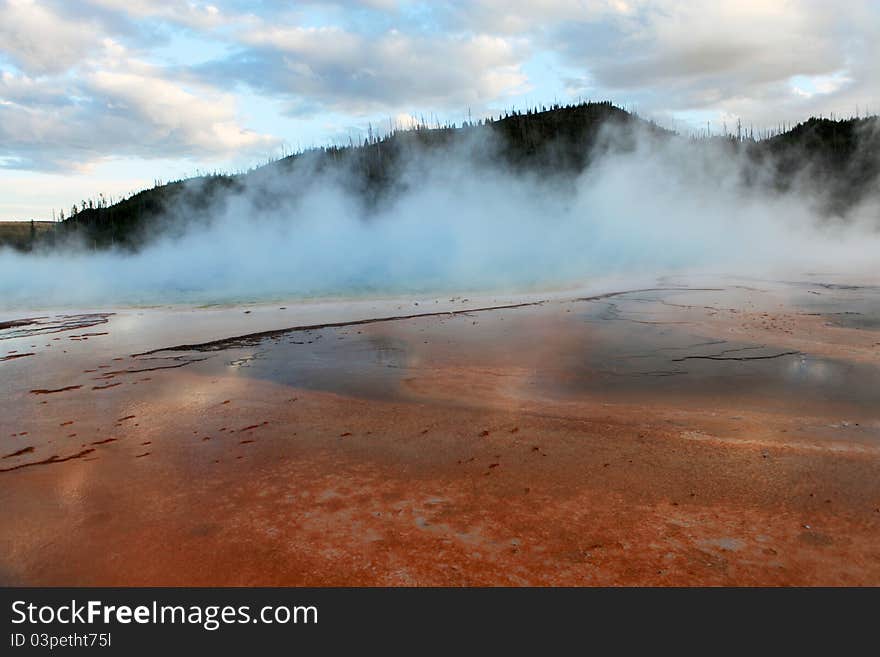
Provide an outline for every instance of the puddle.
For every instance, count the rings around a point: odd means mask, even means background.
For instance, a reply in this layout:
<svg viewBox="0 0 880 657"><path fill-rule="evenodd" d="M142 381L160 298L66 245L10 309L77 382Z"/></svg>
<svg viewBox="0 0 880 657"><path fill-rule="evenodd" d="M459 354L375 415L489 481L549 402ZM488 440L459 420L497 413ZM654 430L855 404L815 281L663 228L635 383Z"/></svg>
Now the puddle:
<svg viewBox="0 0 880 657"><path fill-rule="evenodd" d="M391 398L399 396L399 383L407 368L407 342L393 338L337 329L323 329L306 332L295 332L265 341L255 348L229 350L208 365L214 373L225 369L225 374L258 378L297 388L326 391L365 398Z"/></svg>
<svg viewBox="0 0 880 657"><path fill-rule="evenodd" d="M875 414L880 406L880 368L867 364L817 357L794 349L720 339L710 340L689 330L687 317L677 316L678 323L664 321L648 309L642 295L639 301L620 299L585 310L576 317L585 325L579 341L567 344L567 353L558 355L563 363L562 376L540 376L540 386L558 395L572 397L591 395L607 397L650 394L657 397L712 398L725 405L742 404L750 408L769 406L803 409L818 403L838 403L857 407L866 415Z"/></svg>
<svg viewBox="0 0 880 657"><path fill-rule="evenodd" d="M811 410L817 405L837 404L861 417L875 415L880 405L880 367L818 357L792 349L721 339L709 339L696 333L687 309L733 304L727 291L641 291L606 299L545 308L531 307L444 317L424 317L362 326L325 328L277 334L249 346L229 349L199 367L305 388L368 398L406 398L411 394L400 385L403 380L426 375L435 367L488 368L502 378L506 367L528 372L529 386L516 394L566 399L589 398L613 400L647 396L753 409Z"/></svg>

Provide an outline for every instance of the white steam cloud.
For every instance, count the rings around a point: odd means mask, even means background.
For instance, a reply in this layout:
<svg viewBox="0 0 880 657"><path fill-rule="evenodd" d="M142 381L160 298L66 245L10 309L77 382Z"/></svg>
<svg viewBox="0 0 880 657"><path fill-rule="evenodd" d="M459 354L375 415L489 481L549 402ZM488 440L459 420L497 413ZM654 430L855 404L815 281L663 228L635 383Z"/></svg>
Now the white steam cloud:
<svg viewBox="0 0 880 657"><path fill-rule="evenodd" d="M844 221L832 221L820 214L817 196L804 187L782 194L744 183L744 173L760 179L761 173L720 145L640 138L635 150L612 148L573 182L514 173L502 167L475 166L469 148L414 158L404 175L408 189L369 213L336 175L313 174L301 193L289 194L290 176L265 172L258 183L211 209L209 222L182 206L169 211L169 220L189 227L153 242L139 252L77 250L30 254L0 251L0 307L95 306L166 303L206 303L301 297L444 292L452 290L493 290L588 284L606 275L661 274L685 270L710 270L738 274L816 270L858 271L872 268L880 251L877 195L851 210ZM287 199L266 210L266 193Z"/></svg>

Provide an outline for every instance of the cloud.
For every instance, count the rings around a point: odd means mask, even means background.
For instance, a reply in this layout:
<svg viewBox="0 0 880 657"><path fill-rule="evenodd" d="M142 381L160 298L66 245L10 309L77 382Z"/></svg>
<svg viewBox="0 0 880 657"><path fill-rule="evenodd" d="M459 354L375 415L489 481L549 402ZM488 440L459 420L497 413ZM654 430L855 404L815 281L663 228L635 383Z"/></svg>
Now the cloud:
<svg viewBox="0 0 880 657"><path fill-rule="evenodd" d="M9 0L0 6L0 37L8 37L2 50L17 67L0 71L0 167L38 170L81 169L109 157L174 158L209 159L252 152L262 155L276 146L278 139L243 127L237 114L237 98L186 75L184 71L151 64L106 31L108 17L70 15L50 4L40 5L30 0ZM132 11L146 11L153 4L143 0L128 7ZM111 0L102 0L103 5L112 6Z"/></svg>
<svg viewBox="0 0 880 657"><path fill-rule="evenodd" d="M6 167L37 169L81 168L106 157L135 156L150 158L186 157L212 158L253 150L264 152L276 146L276 139L241 127L236 119L236 98L196 83L167 79L161 70L138 61L121 58L122 63L86 68L76 78L42 78L4 72L0 78L0 159ZM119 45L109 42L104 45L111 55L120 51Z"/></svg>
<svg viewBox="0 0 880 657"><path fill-rule="evenodd" d="M25 72L32 74L51 74L66 71L87 55L93 48L96 26L93 21L72 19L58 14L32 0L4 0L0 5L0 43L4 54Z"/></svg>
<svg viewBox="0 0 880 657"><path fill-rule="evenodd" d="M625 15L613 25L619 35L609 52L596 52L589 40L577 40L577 25L561 28L563 51L575 60L583 62L597 82L609 88L628 89L671 85L679 90L682 104L698 106L716 94L706 94L706 90L719 90L722 97L746 93L763 84L784 80L796 74L819 74L832 72L846 64L840 48L833 13L789 3L785 6L775 3L717 2L708 7L694 3L655 3L634 15Z"/></svg>
<svg viewBox="0 0 880 657"><path fill-rule="evenodd" d="M359 124L405 113L483 114L488 108L523 103L527 94L563 93L573 97L610 98L661 119L741 118L759 126L803 119L811 114L849 113L880 105L880 9L873 0L851 0L844 10L819 0L721 0L709 4L677 0L455 0L433 3L385 0L345 0L306 2L223 0L0 0L0 163L9 166L48 168L116 156L208 158L267 150L278 140L261 132L280 131L288 141L321 141L322 135L293 133L289 120L334 116L333 125ZM260 131L250 129L236 108L244 105L261 119ZM536 95L531 102L549 102L549 97Z"/></svg>
<svg viewBox="0 0 880 657"><path fill-rule="evenodd" d="M146 18L166 21L191 28L203 30L217 27L233 20L233 16L226 14L216 5L209 2L193 2L189 0L86 0L89 4L97 8L104 9L123 14L133 19L142 19Z"/></svg>
<svg viewBox="0 0 880 657"><path fill-rule="evenodd" d="M243 83L264 93L288 98L292 112L313 112L323 108L358 113L379 110L401 110L423 107L435 109L481 105L522 89L528 80L520 67L526 51L522 42L493 35L414 35L392 29L377 35L364 35L338 27L263 26L238 34L239 51L227 59L209 64L202 70L215 83Z"/></svg>
<svg viewBox="0 0 880 657"><path fill-rule="evenodd" d="M455 0L441 4L437 10L437 17L453 29L468 29L502 34L537 35L571 21L582 23L600 23L616 16L629 14L632 10L629 4L616 0Z"/></svg>
<svg viewBox="0 0 880 657"><path fill-rule="evenodd" d="M136 72L96 71L85 78L89 90L117 114L126 114L126 119L147 130L149 140L168 152L192 150L203 154L214 155L245 150L257 146L267 146L272 143L271 139L241 128L235 121L235 99L230 95L217 93L210 89L200 88L197 93L186 89L180 85L158 76Z"/></svg>
<svg viewBox="0 0 880 657"><path fill-rule="evenodd" d="M503 3L492 0L480 0L473 4L457 3L456 21L482 28L494 20L500 29L529 36L536 50L555 52L570 70L569 86L573 94L612 96L622 102L634 102L648 111L667 113L706 111L743 115L759 123L805 118L808 113L848 112L880 96L880 32L880 7L867 0L854 0L843 10L831 3L803 0L770 3L757 0L721 0L707 4L675 0L646 0L578 2L563 0ZM798 75L834 81L837 85L818 95L799 93L790 80Z"/></svg>

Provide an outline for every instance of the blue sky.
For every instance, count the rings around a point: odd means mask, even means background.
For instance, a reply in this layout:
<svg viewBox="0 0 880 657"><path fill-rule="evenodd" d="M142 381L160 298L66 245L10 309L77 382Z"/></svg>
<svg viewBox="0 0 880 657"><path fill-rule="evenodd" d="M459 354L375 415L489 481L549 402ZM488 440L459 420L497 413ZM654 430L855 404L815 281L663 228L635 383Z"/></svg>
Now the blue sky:
<svg viewBox="0 0 880 657"><path fill-rule="evenodd" d="M207 170L247 168L283 151L362 138L368 126L406 125L414 117L436 117L445 122L496 114L503 108L605 98L684 131L735 124L737 118L759 127L801 120L815 114L850 115L880 108L880 2L851 0L841 5L813 0L696 2L676 0L483 0L422 3L390 0L340 0L336 2L137 0L0 0L0 219L43 219L81 199L101 193L115 197L167 180Z"/></svg>

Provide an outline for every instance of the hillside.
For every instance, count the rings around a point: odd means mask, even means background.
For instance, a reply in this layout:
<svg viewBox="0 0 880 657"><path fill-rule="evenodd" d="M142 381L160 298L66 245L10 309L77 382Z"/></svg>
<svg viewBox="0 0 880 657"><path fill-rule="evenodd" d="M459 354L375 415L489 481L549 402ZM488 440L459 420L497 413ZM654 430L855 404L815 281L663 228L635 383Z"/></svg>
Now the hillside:
<svg viewBox="0 0 880 657"><path fill-rule="evenodd" d="M298 194L308 185L313 173L338 173L344 187L371 207L396 194L406 185L400 172L420 154L463 151L474 165L501 165L513 172L570 178L581 172L604 153L603 129L610 126L625 128L617 133L632 137L616 143L615 148L633 148L636 133L660 140L680 139L688 148L706 148L722 144L716 156L745 154L754 171L769 172L769 184L781 192L803 183L824 193L827 214L841 214L873 189L880 175L880 135L877 118L836 121L813 118L784 133L758 140L728 136L689 140L657 126L604 101L507 114L497 119L455 126L419 127L365 140L363 144L310 150L275 161L243 174L200 177L156 186L110 206L81 208L53 231L36 236L37 247L68 244L73 238L94 248L119 247L135 250L158 235L175 228L174 221L159 221L183 201L190 210L202 210L244 188L259 189L263 181L285 179L285 194ZM277 184L261 198L268 208L276 202ZM27 249L28 241L6 240L0 230L0 242ZM768 185L767 175L753 183Z"/></svg>
<svg viewBox="0 0 880 657"><path fill-rule="evenodd" d="M577 173L585 167L603 126L641 123L660 134L665 132L608 103L588 103L579 105L508 115L503 118L456 127L419 127L400 131L356 145L311 150L284 158L240 175L217 175L178 181L146 190L107 208L87 208L64 221L56 239L62 240L75 234L96 247L117 246L137 248L156 234L156 221L168 209L184 200L191 209L202 209L224 194L255 185L279 175L290 179L290 194L306 183L304 173L345 172L344 183L347 190L365 199L368 204L376 204L397 189L401 169L411 156L477 143L483 148L469 151L470 158L496 163L500 162L518 170L551 171L556 174Z"/></svg>
<svg viewBox="0 0 880 657"><path fill-rule="evenodd" d="M866 194L877 191L877 184L880 179L880 124L876 117L835 121L827 119L812 118L783 133L757 144L753 154L757 159L773 168L779 188L787 190L796 182L805 179L823 187L828 197L830 214L839 214L864 198Z"/></svg>

